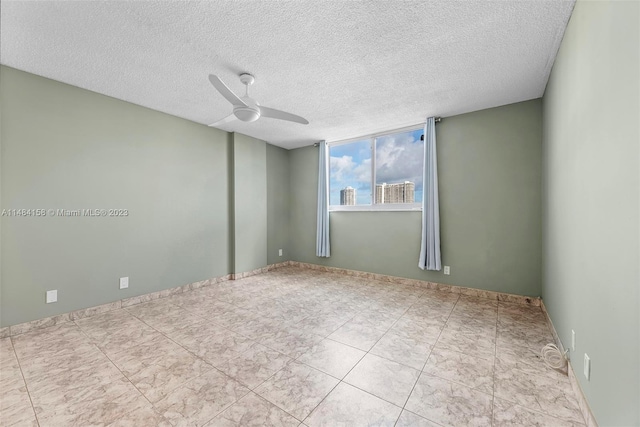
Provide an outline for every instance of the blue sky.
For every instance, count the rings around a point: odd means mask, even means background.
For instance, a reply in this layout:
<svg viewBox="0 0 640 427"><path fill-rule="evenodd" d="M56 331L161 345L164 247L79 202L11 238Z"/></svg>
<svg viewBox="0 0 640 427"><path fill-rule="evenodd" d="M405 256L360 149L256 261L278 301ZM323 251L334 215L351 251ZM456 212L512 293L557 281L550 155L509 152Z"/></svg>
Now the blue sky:
<svg viewBox="0 0 640 427"><path fill-rule="evenodd" d="M376 144L376 183L392 183L410 181L416 183L415 202L422 202L422 179L423 143L419 140L423 132L420 128L419 130L390 135L377 138ZM361 141L330 147L330 205L339 205L341 189L350 186L357 190L357 204L371 204L371 159L370 138Z"/></svg>

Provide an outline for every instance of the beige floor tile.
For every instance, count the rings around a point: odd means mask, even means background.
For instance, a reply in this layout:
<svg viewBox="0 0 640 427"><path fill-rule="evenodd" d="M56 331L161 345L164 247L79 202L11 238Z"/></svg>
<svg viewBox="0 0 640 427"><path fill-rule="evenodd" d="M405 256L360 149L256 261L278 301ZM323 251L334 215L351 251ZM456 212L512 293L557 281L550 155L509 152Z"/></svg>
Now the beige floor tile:
<svg viewBox="0 0 640 427"><path fill-rule="evenodd" d="M406 314L395 323L389 331L413 340L432 343L435 343L441 334L445 323L437 319L418 317L410 314Z"/></svg>
<svg viewBox="0 0 640 427"><path fill-rule="evenodd" d="M149 406L137 409L129 413L120 415L117 420L107 426L108 427L146 427L144 426L153 427L173 427L171 423L164 417L157 412L150 404Z"/></svg>
<svg viewBox="0 0 640 427"><path fill-rule="evenodd" d="M474 307L470 305L464 306L460 306L456 305L448 319L449 321L454 320L459 320L461 321L471 319L481 321L495 326L497 322L497 308L489 308L484 306Z"/></svg>
<svg viewBox="0 0 640 427"><path fill-rule="evenodd" d="M45 373L33 380L29 381L29 391L31 399L37 411L55 409L60 406L73 405L88 399L99 399L105 396L116 394L121 391L127 391L130 384L122 374L112 365L99 366L98 364L92 364L88 366L84 365L70 371L60 371Z"/></svg>
<svg viewBox="0 0 640 427"><path fill-rule="evenodd" d="M156 330L164 334L176 333L193 324L198 324L202 321L202 317L187 310L180 308L177 310L166 313L145 317L139 318L145 323Z"/></svg>
<svg viewBox="0 0 640 427"><path fill-rule="evenodd" d="M255 342L248 338L228 330L223 330L215 334L209 336L199 337L185 343L182 343L184 347L197 356L201 358L214 366L218 366L248 350Z"/></svg>
<svg viewBox="0 0 640 427"><path fill-rule="evenodd" d="M170 298L162 298L129 306L124 309L139 319L151 319L157 315L164 315L169 313L181 311L181 308L174 304L172 304Z"/></svg>
<svg viewBox="0 0 640 427"><path fill-rule="evenodd" d="M348 322L327 337L331 339L346 344L364 351L369 351L384 334L385 332L381 330L351 322Z"/></svg>
<svg viewBox="0 0 640 427"><path fill-rule="evenodd" d="M393 427L402 409L348 384L341 382L303 422L309 427L324 426L348 427L369 426L386 426Z"/></svg>
<svg viewBox="0 0 640 427"><path fill-rule="evenodd" d="M29 370L38 370L40 366L49 366L72 361L76 363L91 359L97 349L91 343L88 337L71 321L52 327L27 333L11 338L16 355L20 359L28 360L32 363L25 364L23 372L27 378ZM86 352L91 353L85 358Z"/></svg>
<svg viewBox="0 0 640 427"><path fill-rule="evenodd" d="M482 358L493 360L495 353L496 346L495 335L486 336L476 331L463 331L448 327L445 327L442 332L434 348L440 348L454 351Z"/></svg>
<svg viewBox="0 0 640 427"><path fill-rule="evenodd" d="M180 293L167 298L170 303L179 307L186 309L190 311L194 310L198 310L206 308L212 309L216 305L211 296L203 293L201 289L197 289L193 291ZM209 314L214 314L211 310Z"/></svg>
<svg viewBox="0 0 640 427"><path fill-rule="evenodd" d="M344 379L344 381L374 395L390 402L400 407L403 407L420 374L420 371L398 363L368 353Z"/></svg>
<svg viewBox="0 0 640 427"><path fill-rule="evenodd" d="M269 336L281 331L283 324L278 321L261 317L257 317L241 324L234 326L232 330L237 333L253 340L257 341L264 337Z"/></svg>
<svg viewBox="0 0 640 427"><path fill-rule="evenodd" d="M409 411L413 412L429 420L445 426L474 426L483 427L491 425L492 407L492 396L446 380L422 374L419 379L405 407Z"/></svg>
<svg viewBox="0 0 640 427"><path fill-rule="evenodd" d="M296 326L300 332L309 333L325 337L330 335L343 325L345 322L340 319L334 317L328 316L317 315L308 317L297 323Z"/></svg>
<svg viewBox="0 0 640 427"><path fill-rule="evenodd" d="M34 398L38 420L41 426L86 425L108 424L116 421L123 415L138 409L146 407L150 404L132 384L124 378L113 383L98 387L89 388L67 400L68 395L60 396L42 396L40 402Z"/></svg>
<svg viewBox="0 0 640 427"><path fill-rule="evenodd" d="M13 349L10 338L0 339L0 396L5 396L11 390L20 388L25 386L25 384L18 360Z"/></svg>
<svg viewBox="0 0 640 427"><path fill-rule="evenodd" d="M542 427L554 426L555 427L583 427L585 424L572 421L566 421L537 412L531 411L512 403L498 398L494 398L493 423L493 427L519 427L523 426Z"/></svg>
<svg viewBox="0 0 640 427"><path fill-rule="evenodd" d="M259 395L292 415L299 420L303 420L340 381L315 369L299 363L292 362L279 371L254 391Z"/></svg>
<svg viewBox="0 0 640 427"><path fill-rule="evenodd" d="M525 373L531 376L544 376L554 381L570 384L569 379L566 373L566 367L563 371L553 369L546 365L542 359L539 351L534 351L533 349L517 347L497 349L496 364L495 366L496 372L501 372L513 370L517 370Z"/></svg>
<svg viewBox="0 0 640 427"><path fill-rule="evenodd" d="M381 330L386 332L401 316L402 313L398 314L393 312L388 312L381 309L373 310L372 308L359 313L351 319L351 322L365 326Z"/></svg>
<svg viewBox="0 0 640 427"><path fill-rule="evenodd" d="M307 352L298 358L297 361L308 365L335 377L341 379L351 370L366 353L363 351L329 339L324 339L315 345Z"/></svg>
<svg viewBox="0 0 640 427"><path fill-rule="evenodd" d="M251 348L242 353L238 356L223 363L218 366L219 369L228 375L251 389L255 388L283 367L293 359L281 353L257 343L254 343Z"/></svg>
<svg viewBox="0 0 640 427"><path fill-rule="evenodd" d="M150 402L154 403L165 397L174 389L188 381L212 370L212 366L202 360L191 355L168 355L168 356L155 362L147 366L140 371L130 376L129 379L145 396Z"/></svg>
<svg viewBox="0 0 640 427"><path fill-rule="evenodd" d="M194 305L184 304L181 307L195 314L200 316L209 321L215 323L216 319L230 312L233 312L239 308L224 301L221 301L209 296L201 296L200 302ZM176 304L180 304L183 302L179 302ZM188 293L183 294L187 295Z"/></svg>
<svg viewBox="0 0 640 427"><path fill-rule="evenodd" d="M28 359L23 359L22 364L24 368L26 382L35 401L40 396L58 396L61 390L68 390L80 388L89 388L108 384L123 378L122 374L105 355L94 347L92 353L93 359L88 359L86 354L80 362L64 361L52 359L45 364L35 363Z"/></svg>
<svg viewBox="0 0 640 427"><path fill-rule="evenodd" d="M198 377L191 380L167 394L163 399L154 404L157 410L174 425L204 425L227 407L235 402L248 393L249 389L221 372L214 369Z"/></svg>
<svg viewBox="0 0 640 427"><path fill-rule="evenodd" d="M554 339L550 333L545 334L529 333L523 332L522 329L518 330L503 331L498 331L497 336L497 346L500 348L525 347L541 350L545 345L554 343Z"/></svg>
<svg viewBox="0 0 640 427"><path fill-rule="evenodd" d="M528 409L547 414L561 419L580 423L584 422L570 384L563 378L551 378L545 375L532 375L516 369L512 369L504 371L496 371L495 377L494 396L515 403Z"/></svg>
<svg viewBox="0 0 640 427"><path fill-rule="evenodd" d="M371 353L416 369L421 370L426 362L432 347L430 343L406 336L390 330L382 337L370 351Z"/></svg>
<svg viewBox="0 0 640 427"><path fill-rule="evenodd" d="M493 382L494 362L493 358L485 359L445 349L435 348L431 353L427 362L422 371L426 374L442 378L465 385L469 387L489 394L493 394Z"/></svg>
<svg viewBox="0 0 640 427"><path fill-rule="evenodd" d="M300 421L268 401L253 393L249 393L205 425L208 427L296 427L300 425Z"/></svg>
<svg viewBox="0 0 640 427"><path fill-rule="evenodd" d="M460 298L456 301L456 306L481 307L489 307L497 310L499 303L496 299L492 299L474 296L466 295L460 295Z"/></svg>
<svg viewBox="0 0 640 427"><path fill-rule="evenodd" d="M484 335L496 337L497 322L495 318L487 319L487 318L471 316L461 316L452 314L447 321L446 325L448 328L466 332L478 332Z"/></svg>
<svg viewBox="0 0 640 427"><path fill-rule="evenodd" d="M282 331L267 335L258 340L260 343L275 350L285 354L290 357L296 358L309 351L312 347L323 339L321 336L307 333L294 333L285 331Z"/></svg>
<svg viewBox="0 0 640 427"><path fill-rule="evenodd" d="M129 313L125 310L115 310L102 315L81 319L76 322L80 328L90 339L90 341L107 354L114 354L131 347L132 343L141 344L154 338L158 338L160 334L156 330Z"/></svg>
<svg viewBox="0 0 640 427"><path fill-rule="evenodd" d="M34 410L25 384L22 381L22 386L9 389L4 389L0 390L0 426L25 425L33 425L36 419Z"/></svg>
<svg viewBox="0 0 640 427"><path fill-rule="evenodd" d="M497 321L497 330L507 332L511 330L522 331L529 334L546 335L550 334L551 331L545 317L537 317L534 321L527 317L519 318L516 316L500 316Z"/></svg>
<svg viewBox="0 0 640 427"><path fill-rule="evenodd" d="M453 306L427 305L421 305L419 302L412 305L404 314L404 316L416 318L421 319L429 319L436 320L440 324L444 324L451 314Z"/></svg>
<svg viewBox="0 0 640 427"><path fill-rule="evenodd" d="M107 331L111 329L119 329L125 327L130 327L139 326L140 320L128 311L125 309L116 309L104 313L75 320L75 323L85 332L90 330L101 331Z"/></svg>
<svg viewBox="0 0 640 427"><path fill-rule="evenodd" d="M403 410L395 426L396 427L440 427L440 424L437 424L406 410Z"/></svg>
<svg viewBox="0 0 640 427"><path fill-rule="evenodd" d="M150 339L146 340L141 343L132 343L132 345L124 348L120 351L113 353L109 353L109 359L122 371L125 376L129 377L143 369L147 366L154 364L158 361L167 358L168 356L185 355L188 353L185 349L168 338L161 334L156 334Z"/></svg>
<svg viewBox="0 0 640 427"><path fill-rule="evenodd" d="M252 319L256 316L254 312L236 306L232 306L228 311L216 316L211 320L215 323L226 328L231 329L240 325Z"/></svg>
<svg viewBox="0 0 640 427"><path fill-rule="evenodd" d="M526 306L519 304L499 302L498 309L498 320L505 319L515 323L530 323L545 324L546 322L545 316L540 307L530 306Z"/></svg>
<svg viewBox="0 0 640 427"><path fill-rule="evenodd" d="M28 355L22 356L18 353L18 357L21 362L22 373L27 381L39 381L43 376L51 376L57 373L67 372L74 373L86 369L95 364L108 363L108 358L94 345L87 342L67 348L61 348L57 351L53 352L33 353Z"/></svg>

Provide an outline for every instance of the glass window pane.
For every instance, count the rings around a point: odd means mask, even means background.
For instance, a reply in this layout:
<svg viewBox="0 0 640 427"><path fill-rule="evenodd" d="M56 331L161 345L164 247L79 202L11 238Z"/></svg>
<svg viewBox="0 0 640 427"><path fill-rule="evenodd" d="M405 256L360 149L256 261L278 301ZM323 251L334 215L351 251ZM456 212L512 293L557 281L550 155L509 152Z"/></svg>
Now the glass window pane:
<svg viewBox="0 0 640 427"><path fill-rule="evenodd" d="M330 205L371 205L371 143L368 139L351 143L333 146L330 147Z"/></svg>
<svg viewBox="0 0 640 427"><path fill-rule="evenodd" d="M424 144L421 140L422 130L418 129L414 131L391 134L376 138L376 184L375 188L376 204L389 203L422 203L423 181Z"/></svg>

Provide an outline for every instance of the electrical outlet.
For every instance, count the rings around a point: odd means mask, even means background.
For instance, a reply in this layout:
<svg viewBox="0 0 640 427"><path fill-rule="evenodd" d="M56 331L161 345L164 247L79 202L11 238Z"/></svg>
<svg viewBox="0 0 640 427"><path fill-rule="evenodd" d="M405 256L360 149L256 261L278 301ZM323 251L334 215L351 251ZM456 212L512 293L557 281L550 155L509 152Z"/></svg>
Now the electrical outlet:
<svg viewBox="0 0 640 427"><path fill-rule="evenodd" d="M588 381L590 378L590 359L589 357L585 352L584 357L584 375Z"/></svg>
<svg viewBox="0 0 640 427"><path fill-rule="evenodd" d="M444 274L446 275L450 275L450 266L444 266Z"/></svg>
<svg viewBox="0 0 640 427"><path fill-rule="evenodd" d="M46 303L53 303L57 302L57 290L49 290L51 291L46 291Z"/></svg>
<svg viewBox="0 0 640 427"><path fill-rule="evenodd" d="M121 277L119 281L119 288L121 289L125 289L129 287L129 277Z"/></svg>
<svg viewBox="0 0 640 427"><path fill-rule="evenodd" d="M278 254L279 252L279 256L283 256L283 250L281 249L279 249Z"/></svg>
<svg viewBox="0 0 640 427"><path fill-rule="evenodd" d="M576 343L576 334L574 330L572 330L571 333L571 350L574 351L575 351Z"/></svg>

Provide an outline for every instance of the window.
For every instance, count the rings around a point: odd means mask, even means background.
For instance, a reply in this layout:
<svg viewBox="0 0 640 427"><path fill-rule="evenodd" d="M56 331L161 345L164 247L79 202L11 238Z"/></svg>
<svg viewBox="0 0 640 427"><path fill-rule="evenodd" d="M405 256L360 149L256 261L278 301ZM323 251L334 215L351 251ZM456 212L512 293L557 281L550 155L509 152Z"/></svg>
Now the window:
<svg viewBox="0 0 640 427"><path fill-rule="evenodd" d="M330 162L330 210L408 210L421 208L423 188L422 182L424 155L424 144L421 139L423 132L422 127L343 142L332 143L329 148Z"/></svg>

